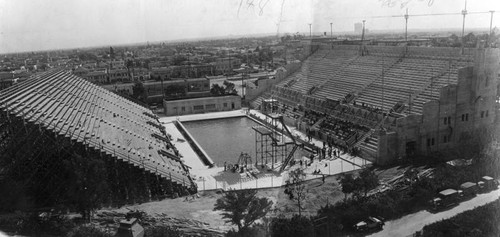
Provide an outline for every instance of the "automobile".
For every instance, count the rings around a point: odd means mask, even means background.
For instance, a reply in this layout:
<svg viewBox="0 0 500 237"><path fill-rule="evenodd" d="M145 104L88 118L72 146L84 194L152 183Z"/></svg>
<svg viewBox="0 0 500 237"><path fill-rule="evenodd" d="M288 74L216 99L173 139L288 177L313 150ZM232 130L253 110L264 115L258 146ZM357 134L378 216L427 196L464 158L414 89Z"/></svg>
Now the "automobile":
<svg viewBox="0 0 500 237"><path fill-rule="evenodd" d="M458 200L463 194L462 190L448 189L447 189L440 192L439 192L438 196L431 200L430 202L432 211L436 211L451 207L458 204Z"/></svg>
<svg viewBox="0 0 500 237"><path fill-rule="evenodd" d="M460 189L461 189L463 193L463 197L466 198L473 197L477 194L478 190L478 186L476 183L470 182L466 182L460 185Z"/></svg>
<svg viewBox="0 0 500 237"><path fill-rule="evenodd" d="M361 232L362 231L377 230L381 230L385 224L381 219L382 218L371 217L369 217L365 220L361 221L354 225L354 229Z"/></svg>
<svg viewBox="0 0 500 237"><path fill-rule="evenodd" d="M477 183L479 188L482 192L486 192L497 189L498 187L498 181L488 176L483 176L481 180Z"/></svg>

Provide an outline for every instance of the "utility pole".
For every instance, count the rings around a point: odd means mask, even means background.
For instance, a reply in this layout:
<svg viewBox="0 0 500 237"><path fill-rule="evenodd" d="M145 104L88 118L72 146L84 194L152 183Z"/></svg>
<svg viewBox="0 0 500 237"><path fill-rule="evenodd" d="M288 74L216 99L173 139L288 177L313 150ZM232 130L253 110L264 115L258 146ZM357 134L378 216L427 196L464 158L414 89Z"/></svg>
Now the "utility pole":
<svg viewBox="0 0 500 237"><path fill-rule="evenodd" d="M310 37L312 41L312 25L313 24L309 23L310 33Z"/></svg>
<svg viewBox="0 0 500 237"><path fill-rule="evenodd" d="M330 23L331 33L331 40L333 40L333 32L332 27L333 23ZM490 28L491 29L491 25ZM491 31L492 30L490 30L490 31Z"/></svg>
<svg viewBox="0 0 500 237"><path fill-rule="evenodd" d="M465 0L465 5L464 10L462 10L463 19L462 34L462 47L461 52L463 55L464 51L464 43L465 45L464 36L465 20L467 14L467 10L466 8L467 4L467 0Z"/></svg>
<svg viewBox="0 0 500 237"><path fill-rule="evenodd" d="M363 23L362 34L361 40L362 42L360 43L363 43L365 34L365 21L367 20L363 20L362 23Z"/></svg>
<svg viewBox="0 0 500 237"><path fill-rule="evenodd" d="M362 32L361 41L360 47L361 51L361 56L364 56L364 49L363 45L365 33L365 20L361 21L363 22Z"/></svg>
<svg viewBox="0 0 500 237"><path fill-rule="evenodd" d="M333 49L333 28L332 27L333 23L330 23L331 33L331 40L330 38L331 44L331 49Z"/></svg>
<svg viewBox="0 0 500 237"><path fill-rule="evenodd" d="M492 34L492 29L493 15L495 11L489 11L491 15L490 22L490 26L489 30L490 28L489 32L488 43L489 46L491 44Z"/></svg>
<svg viewBox="0 0 500 237"><path fill-rule="evenodd" d="M404 15L405 21L405 40L406 44L408 44L407 33L408 20L409 18L408 11L408 7L406 10L406 14Z"/></svg>

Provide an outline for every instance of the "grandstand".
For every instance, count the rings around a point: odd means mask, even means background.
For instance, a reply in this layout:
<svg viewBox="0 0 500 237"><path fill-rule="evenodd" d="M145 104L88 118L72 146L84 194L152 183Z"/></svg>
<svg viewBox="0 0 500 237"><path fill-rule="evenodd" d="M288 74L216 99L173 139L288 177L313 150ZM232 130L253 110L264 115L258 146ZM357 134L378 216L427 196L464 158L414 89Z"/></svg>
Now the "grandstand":
<svg viewBox="0 0 500 237"><path fill-rule="evenodd" d="M497 79L488 84L489 78L496 78L499 67L498 49L484 48L470 48L462 51L458 48L398 47L363 45L332 45L324 44L302 63L302 68L253 101L251 105L259 107L259 100L273 97L283 104L284 114L295 120L291 124L313 128L317 137L324 140L332 138L349 149L359 148L365 157L381 164L388 164L399 158L430 153L444 149L450 149L459 142L464 133L477 126L487 126L493 122L492 117L486 119L479 114L495 111L495 100L497 92ZM320 116L322 121L312 124L308 123L312 111ZM471 124L456 124L457 121L469 122L461 117L469 115L478 119L471 120ZM458 129L448 135L451 124L450 118ZM445 125L442 117L448 119Z"/></svg>
<svg viewBox="0 0 500 237"><path fill-rule="evenodd" d="M189 173L189 167L183 164L181 156L169 139L169 135L160 124L157 117L149 110L76 76L65 70L53 70L30 78L0 92L0 164L5 175L25 185L35 200L46 200L38 205L56 204L63 201L55 197L62 192L58 184L64 185L53 177L66 174L58 179L65 179L69 172L76 172L67 169L74 157L83 157L86 161L97 160L105 163L102 168L106 169L106 175L110 182L109 195L117 202L129 202L133 199L185 194L196 192L196 187ZM42 188L50 189L43 191L34 191Z"/></svg>

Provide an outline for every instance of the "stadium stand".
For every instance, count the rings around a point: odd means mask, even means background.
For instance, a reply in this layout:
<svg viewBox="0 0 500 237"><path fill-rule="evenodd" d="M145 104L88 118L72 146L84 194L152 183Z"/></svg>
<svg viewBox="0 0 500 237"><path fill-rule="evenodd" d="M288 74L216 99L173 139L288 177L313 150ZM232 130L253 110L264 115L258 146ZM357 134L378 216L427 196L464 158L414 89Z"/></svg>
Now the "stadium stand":
<svg viewBox="0 0 500 237"><path fill-rule="evenodd" d="M377 46L365 45L361 51L359 45L330 45L324 44L313 54L303 62L302 68L273 87L271 93L264 94L261 98L271 98L294 109L294 114L299 114L297 123L311 126L311 110L322 115L315 120L322 120L318 129L335 136L351 148L359 147L370 159L379 159L386 151L393 158L415 153L413 149L425 154L436 150L451 147L449 139L443 139L447 144L434 147L432 139L437 134L446 133L444 126L430 126L434 131L421 124L430 123L425 118L440 117L439 113L456 114L456 119L477 110L477 98L486 98L481 106L482 111L493 110L495 91L489 91L479 86L485 79L485 75L498 71L498 59L493 56L499 52L495 49L469 48L462 51L458 48L406 47ZM385 139L396 139L412 127L422 127L417 133L411 132L412 139L407 139L407 143L398 147L388 148ZM447 107L453 93L457 93L465 99L454 99L455 103L464 104L450 111ZM448 93L443 100L442 90L449 87ZM319 132L315 134L322 140L326 137ZM489 124L489 120L480 122L481 126ZM432 106L442 106L447 109L437 109ZM348 120L347 126L337 126ZM381 129L385 131L382 135L377 131ZM456 143L460 136L456 135ZM460 80L460 70L463 78ZM470 86L476 86L471 91ZM418 117L408 117L414 114ZM388 163L382 160L378 163ZM486 77L496 77L492 75Z"/></svg>
<svg viewBox="0 0 500 237"><path fill-rule="evenodd" d="M189 173L189 167L183 164L181 156L175 147L170 141L169 135L160 124L157 117L150 110L132 102L76 76L65 70L54 70L33 77L25 81L0 92L0 110L2 114L0 134L4 139L0 147L3 151L4 156L0 155L1 161L5 162L13 158L18 160L27 159L36 159L38 154L29 152L21 153L16 150L24 136L47 137L54 139L41 138L44 142L61 143L70 143L68 153L81 150L109 158L110 162L116 165L116 161L128 169L133 169L140 173L144 173L162 183L168 183L167 186L174 187L178 195L196 191L196 186ZM14 157L6 157L9 150L14 153ZM169 193L165 190L161 191L163 195L172 193L172 188ZM129 174L122 172L121 177ZM34 141L33 145L42 145Z"/></svg>

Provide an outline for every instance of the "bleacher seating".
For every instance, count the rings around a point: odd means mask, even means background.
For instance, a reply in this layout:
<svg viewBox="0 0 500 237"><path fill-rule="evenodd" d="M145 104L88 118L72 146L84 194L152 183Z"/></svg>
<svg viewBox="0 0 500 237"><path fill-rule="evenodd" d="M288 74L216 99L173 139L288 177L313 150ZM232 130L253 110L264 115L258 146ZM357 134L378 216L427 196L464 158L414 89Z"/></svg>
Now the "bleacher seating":
<svg viewBox="0 0 500 237"><path fill-rule="evenodd" d="M2 91L0 98L0 111L14 115L29 123L37 125L42 129L67 138L134 166L172 181L180 185L189 186L193 184L187 168L183 164L179 158L178 151L168 138L168 136L156 117L148 109L123 98L101 87L95 85L64 70L54 70L32 78Z"/></svg>
<svg viewBox="0 0 500 237"><path fill-rule="evenodd" d="M272 90L273 98L286 105L293 107L300 104L308 111L315 111L326 115L322 117L316 117L307 112L302 121L310 125L320 121L321 129L328 131L347 143L353 142L353 134L357 133L358 137L365 135L369 137L368 142L354 142L369 154L376 154L377 134L372 134L375 128L379 126L389 129L396 125L396 119L411 113L422 113L422 107L427 101L439 99L440 88L450 84L456 84L458 80L458 70L472 64L472 50L467 50L463 55L458 48L436 48L373 46L365 46L361 55L360 46L352 45L329 45L320 48L317 52L307 58L300 69L278 84ZM338 127L328 121L350 121L363 129L346 130Z"/></svg>

